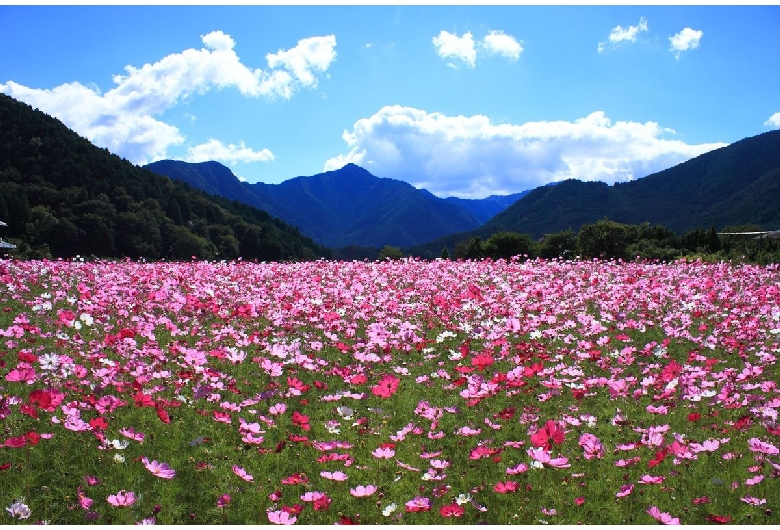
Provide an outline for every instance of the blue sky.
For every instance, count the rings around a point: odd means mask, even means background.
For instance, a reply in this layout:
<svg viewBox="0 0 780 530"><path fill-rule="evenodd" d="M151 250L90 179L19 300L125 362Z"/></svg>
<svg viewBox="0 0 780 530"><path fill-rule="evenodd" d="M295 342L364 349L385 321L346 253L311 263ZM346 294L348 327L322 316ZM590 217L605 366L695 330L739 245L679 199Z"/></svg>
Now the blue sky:
<svg viewBox="0 0 780 530"><path fill-rule="evenodd" d="M611 182L640 178L713 149L780 127L780 6L466 6L140 6L27 6L0 6L0 91L56 117L90 141L138 164L166 158L194 161L219 160L248 182L277 183L293 177L312 175L353 162L379 176L404 180L439 195L472 198L517 192L565 178Z"/></svg>

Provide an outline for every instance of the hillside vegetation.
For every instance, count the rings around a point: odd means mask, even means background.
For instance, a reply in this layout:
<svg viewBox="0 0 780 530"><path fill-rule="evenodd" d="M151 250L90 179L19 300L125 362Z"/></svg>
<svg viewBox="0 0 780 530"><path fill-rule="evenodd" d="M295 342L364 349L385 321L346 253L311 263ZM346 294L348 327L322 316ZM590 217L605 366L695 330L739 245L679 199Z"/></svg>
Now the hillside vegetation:
<svg viewBox="0 0 780 530"><path fill-rule="evenodd" d="M179 260L192 258L219 259L300 260L332 256L328 249L301 235L298 229L258 209L196 190L190 186L152 173L95 146L53 118L5 95L0 95L0 219L8 224L2 235L17 246L16 257L56 257L89 256Z"/></svg>

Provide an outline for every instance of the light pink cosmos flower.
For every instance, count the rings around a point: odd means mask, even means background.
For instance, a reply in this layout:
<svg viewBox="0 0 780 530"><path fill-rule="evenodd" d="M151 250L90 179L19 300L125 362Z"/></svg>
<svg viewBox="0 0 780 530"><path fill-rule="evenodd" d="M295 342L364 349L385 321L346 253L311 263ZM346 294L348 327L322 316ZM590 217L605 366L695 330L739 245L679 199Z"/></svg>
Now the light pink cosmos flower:
<svg viewBox="0 0 780 530"><path fill-rule="evenodd" d="M749 449L754 452L758 452L763 454L772 455L776 455L780 454L780 449L770 443L766 442L754 437L747 441Z"/></svg>
<svg viewBox="0 0 780 530"><path fill-rule="evenodd" d="M746 496L744 497L740 497L740 500L750 505L755 506L766 504L766 500L765 498L761 499L758 498L753 496Z"/></svg>
<svg viewBox="0 0 780 530"><path fill-rule="evenodd" d="M276 416L280 415L285 413L286 409L286 405L283 403L279 403L272 405L269 410L269 414Z"/></svg>
<svg viewBox="0 0 780 530"><path fill-rule="evenodd" d="M679 518L675 518L671 516L668 512L662 512L655 506L651 506L646 512L655 519L663 524L668 525L679 525L680 523Z"/></svg>
<svg viewBox="0 0 780 530"><path fill-rule="evenodd" d="M590 433L583 433L580 437L578 443L583 448L584 456L587 460L594 459L599 459L603 457L604 453L604 447L598 437Z"/></svg>
<svg viewBox="0 0 780 530"><path fill-rule="evenodd" d="M417 496L415 498L409 501L405 504L405 508L406 512L413 512L430 511L430 499L425 497Z"/></svg>
<svg viewBox="0 0 780 530"><path fill-rule="evenodd" d="M268 511L267 514L269 521L274 524L281 525L292 525L297 521L297 517L283 510L278 510L274 511Z"/></svg>
<svg viewBox="0 0 780 530"><path fill-rule="evenodd" d="M436 459L434 459L430 461L430 466L437 469L446 469L450 464L450 462L446 460Z"/></svg>
<svg viewBox="0 0 780 530"><path fill-rule="evenodd" d="M665 477L663 476L658 476L642 475L638 482L641 484L660 484L664 481Z"/></svg>
<svg viewBox="0 0 780 530"><path fill-rule="evenodd" d="M132 505L136 500L136 496L134 492L128 492L124 490L121 490L115 494L109 495L107 498L108 503L116 507L127 507Z"/></svg>
<svg viewBox="0 0 780 530"><path fill-rule="evenodd" d="M372 495L376 492L377 488L375 485L368 485L364 486L359 484L356 488L351 488L350 491L351 495L358 497L364 497Z"/></svg>
<svg viewBox="0 0 780 530"><path fill-rule="evenodd" d="M143 443L145 437L145 433L141 432L136 432L133 427L124 428L119 430L120 434L124 435L126 437L139 442Z"/></svg>
<svg viewBox="0 0 780 530"><path fill-rule="evenodd" d="M371 453L375 458L383 459L387 459L391 458L395 455L395 451L390 448L386 448L380 447L376 449Z"/></svg>
<svg viewBox="0 0 780 530"><path fill-rule="evenodd" d="M341 482L347 480L347 475L340 471L331 472L327 471L320 472L320 476L327 479Z"/></svg>
<svg viewBox="0 0 780 530"><path fill-rule="evenodd" d="M528 470L529 466L522 462L515 466L506 469L506 473L510 475L512 475L522 473Z"/></svg>
<svg viewBox="0 0 780 530"><path fill-rule="evenodd" d="M541 465L546 464L552 467L561 468L567 468L571 466L568 462L568 458L562 456L552 459L550 453L541 448L532 448L527 450L528 455Z"/></svg>
<svg viewBox="0 0 780 530"><path fill-rule="evenodd" d="M141 461L150 472L154 475L161 478L166 479L171 479L175 477L176 471L171 468L168 463L161 463L156 460L150 462L147 457L143 457Z"/></svg>
<svg viewBox="0 0 780 530"><path fill-rule="evenodd" d="M232 468L233 472L239 477L245 481L250 482L254 481L253 480L253 476L248 474L243 468L233 464Z"/></svg>

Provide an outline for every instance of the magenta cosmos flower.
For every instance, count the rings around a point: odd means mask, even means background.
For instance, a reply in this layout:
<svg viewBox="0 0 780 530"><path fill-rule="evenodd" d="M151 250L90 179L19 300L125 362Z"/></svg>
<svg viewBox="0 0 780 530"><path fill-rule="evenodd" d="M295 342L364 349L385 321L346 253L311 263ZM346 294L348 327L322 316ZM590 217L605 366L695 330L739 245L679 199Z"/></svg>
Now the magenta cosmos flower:
<svg viewBox="0 0 780 530"><path fill-rule="evenodd" d="M107 498L108 503L116 507L127 507L132 505L136 500L136 496L134 492L128 492L124 490L121 490L115 494L109 495Z"/></svg>
<svg viewBox="0 0 780 530"><path fill-rule="evenodd" d="M553 443L558 444L563 443L565 436L565 432L560 423L557 423L551 420L548 420L543 427L538 430L531 436L530 440L534 447L542 447L545 451L550 451Z"/></svg>
<svg viewBox="0 0 780 530"><path fill-rule="evenodd" d="M390 374L383 374L379 382L371 388L373 394L383 398L388 398L397 391L400 381L398 377Z"/></svg>

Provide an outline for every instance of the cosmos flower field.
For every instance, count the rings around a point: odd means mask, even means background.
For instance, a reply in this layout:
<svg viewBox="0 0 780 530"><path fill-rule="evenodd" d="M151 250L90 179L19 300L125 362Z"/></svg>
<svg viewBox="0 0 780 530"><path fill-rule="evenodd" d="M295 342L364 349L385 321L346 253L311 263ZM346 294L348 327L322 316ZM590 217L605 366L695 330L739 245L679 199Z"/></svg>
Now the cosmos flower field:
<svg viewBox="0 0 780 530"><path fill-rule="evenodd" d="M780 268L695 262L633 263L587 261L406 261L377 262L232 263L174 263L51 261L0 261L0 489L3 523L104 524L541 524L780 524L780 388Z"/></svg>

